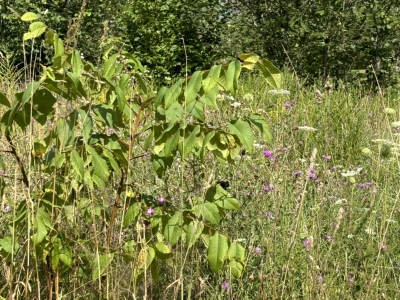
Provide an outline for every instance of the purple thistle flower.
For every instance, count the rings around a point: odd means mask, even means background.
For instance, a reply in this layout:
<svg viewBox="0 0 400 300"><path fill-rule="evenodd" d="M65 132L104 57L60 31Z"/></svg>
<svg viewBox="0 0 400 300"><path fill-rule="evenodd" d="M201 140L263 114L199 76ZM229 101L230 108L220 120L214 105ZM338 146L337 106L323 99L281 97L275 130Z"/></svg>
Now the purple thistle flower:
<svg viewBox="0 0 400 300"><path fill-rule="evenodd" d="M328 242L332 242L332 237L329 235L325 235L325 240Z"/></svg>
<svg viewBox="0 0 400 300"><path fill-rule="evenodd" d="M154 209L150 207L147 211L146 214L146 216L150 218L151 217L154 215Z"/></svg>
<svg viewBox="0 0 400 300"><path fill-rule="evenodd" d="M222 282L221 287L223 290L228 291L230 290L230 286L228 282L227 281L223 281L225 282Z"/></svg>
<svg viewBox="0 0 400 300"><path fill-rule="evenodd" d="M294 178L298 178L302 173L301 171L296 171L292 173L292 175Z"/></svg>
<svg viewBox="0 0 400 300"><path fill-rule="evenodd" d="M166 199L163 197L159 197L158 199L158 203L161 205L163 205L165 203Z"/></svg>
<svg viewBox="0 0 400 300"><path fill-rule="evenodd" d="M258 247L257 246L254 250L254 253L258 254L262 254L262 249Z"/></svg>
<svg viewBox="0 0 400 300"><path fill-rule="evenodd" d="M11 207L9 205L5 205L3 209L4 212L8 212L11 211Z"/></svg>
<svg viewBox="0 0 400 300"><path fill-rule="evenodd" d="M292 108L292 106L290 104L286 103L283 104L284 108L288 109L288 110Z"/></svg>
<svg viewBox="0 0 400 300"><path fill-rule="evenodd" d="M271 160L275 159L274 158L273 152L270 150L264 150L263 152L264 156Z"/></svg>
<svg viewBox="0 0 400 300"><path fill-rule="evenodd" d="M272 219L273 217L273 213L272 212L268 212L267 215L266 215L268 219Z"/></svg>
<svg viewBox="0 0 400 300"><path fill-rule="evenodd" d="M321 155L323 156L321 157L327 161L331 160L331 156L327 155Z"/></svg>
<svg viewBox="0 0 400 300"><path fill-rule="evenodd" d="M306 239L302 241L302 245L306 248L309 248L310 246L310 242Z"/></svg>
<svg viewBox="0 0 400 300"><path fill-rule="evenodd" d="M313 169L311 169L309 174L309 178L313 180L317 179L317 175L315 170Z"/></svg>
<svg viewBox="0 0 400 300"><path fill-rule="evenodd" d="M266 193L271 191L275 189L275 186L272 184L270 184L268 185L263 188L264 192L266 192Z"/></svg>
<svg viewBox="0 0 400 300"><path fill-rule="evenodd" d="M292 100L291 101L292 105L296 105L297 103L298 102L294 99Z"/></svg>

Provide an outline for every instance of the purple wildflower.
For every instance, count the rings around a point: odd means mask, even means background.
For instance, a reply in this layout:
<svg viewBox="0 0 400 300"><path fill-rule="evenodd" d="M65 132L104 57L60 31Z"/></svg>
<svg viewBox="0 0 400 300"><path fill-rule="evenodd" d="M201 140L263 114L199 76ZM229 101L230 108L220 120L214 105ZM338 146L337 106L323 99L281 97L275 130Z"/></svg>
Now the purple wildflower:
<svg viewBox="0 0 400 300"><path fill-rule="evenodd" d="M325 235L325 240L328 242L332 242L332 237L329 235Z"/></svg>
<svg viewBox="0 0 400 300"><path fill-rule="evenodd" d="M268 219L272 219L273 217L273 213L272 212L268 212L267 215L266 215Z"/></svg>
<svg viewBox="0 0 400 300"><path fill-rule="evenodd" d="M302 245L306 248L309 248L311 246L309 241L306 239L302 241Z"/></svg>
<svg viewBox="0 0 400 300"><path fill-rule="evenodd" d="M270 150L264 150L263 153L265 157L271 160L275 159L274 158L273 152Z"/></svg>
<svg viewBox="0 0 400 300"><path fill-rule="evenodd" d="M311 169L309 174L309 178L313 180L316 180L317 179L317 175L315 169Z"/></svg>
<svg viewBox="0 0 400 300"><path fill-rule="evenodd" d="M166 199L163 197L159 197L158 199L158 203L161 205L163 205L165 203Z"/></svg>
<svg viewBox="0 0 400 300"><path fill-rule="evenodd" d="M225 282L222 282L221 287L223 290L228 291L230 290L230 286L228 282L227 281L223 281Z"/></svg>
<svg viewBox="0 0 400 300"><path fill-rule="evenodd" d="M150 207L147 211L146 214L147 217L152 217L154 214L154 209Z"/></svg>
<svg viewBox="0 0 400 300"><path fill-rule="evenodd" d="M257 246L254 250L254 253L258 254L262 254L262 249L258 247Z"/></svg>
<svg viewBox="0 0 400 300"><path fill-rule="evenodd" d="M11 207L9 205L5 205L3 209L4 212L8 212L11 211Z"/></svg>
<svg viewBox="0 0 400 300"><path fill-rule="evenodd" d="M291 101L292 105L296 105L297 103L298 102L294 99L292 100Z"/></svg>
<svg viewBox="0 0 400 300"><path fill-rule="evenodd" d="M272 184L270 184L268 185L263 188L264 192L266 192L266 193L271 191L275 189L275 186Z"/></svg>
<svg viewBox="0 0 400 300"><path fill-rule="evenodd" d="M292 173L292 175L294 178L298 178L302 173L301 171L296 171Z"/></svg>
<svg viewBox="0 0 400 300"><path fill-rule="evenodd" d="M290 104L286 103L283 104L284 108L289 109L293 108L292 107Z"/></svg>
<svg viewBox="0 0 400 300"><path fill-rule="evenodd" d="M327 155L322 155L322 158L328 161L331 160L331 156Z"/></svg>

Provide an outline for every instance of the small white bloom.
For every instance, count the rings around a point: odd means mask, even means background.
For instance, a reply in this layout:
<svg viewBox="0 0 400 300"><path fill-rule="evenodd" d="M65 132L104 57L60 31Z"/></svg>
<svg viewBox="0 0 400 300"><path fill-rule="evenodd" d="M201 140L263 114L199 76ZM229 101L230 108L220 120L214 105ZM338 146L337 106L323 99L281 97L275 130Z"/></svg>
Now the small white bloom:
<svg viewBox="0 0 400 300"><path fill-rule="evenodd" d="M369 234L375 235L376 233L372 228L368 227L365 229L365 231L368 235Z"/></svg>
<svg viewBox="0 0 400 300"><path fill-rule="evenodd" d="M352 239L354 236L355 235L349 234L347 237L350 239Z"/></svg>
<svg viewBox="0 0 400 300"><path fill-rule="evenodd" d="M234 97L230 95L223 94L224 99L226 100L235 101Z"/></svg>
<svg viewBox="0 0 400 300"><path fill-rule="evenodd" d="M241 103L237 102L233 102L230 106L231 106L235 108L241 106Z"/></svg>
<svg viewBox="0 0 400 300"><path fill-rule="evenodd" d="M357 170L353 171L349 170L349 171L342 172L341 175L344 177L352 177L359 174L361 172L362 168L357 168Z"/></svg>
<svg viewBox="0 0 400 300"><path fill-rule="evenodd" d="M302 131L312 132L317 131L317 129L312 127L306 126L299 126L298 129Z"/></svg>
<svg viewBox="0 0 400 300"><path fill-rule="evenodd" d="M282 89L281 89L278 91L274 89L275 90L270 90L269 89L268 94L276 95L277 94L286 95L290 95L290 91Z"/></svg>
<svg viewBox="0 0 400 300"><path fill-rule="evenodd" d="M400 126L400 121L394 121L396 122L392 122L391 125L393 128L399 128Z"/></svg>

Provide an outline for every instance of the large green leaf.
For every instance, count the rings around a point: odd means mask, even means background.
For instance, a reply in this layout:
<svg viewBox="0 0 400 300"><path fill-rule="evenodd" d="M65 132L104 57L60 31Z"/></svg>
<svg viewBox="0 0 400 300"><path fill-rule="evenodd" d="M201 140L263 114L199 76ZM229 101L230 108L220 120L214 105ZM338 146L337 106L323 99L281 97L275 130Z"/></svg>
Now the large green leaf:
<svg viewBox="0 0 400 300"><path fill-rule="evenodd" d="M140 211L140 204L138 203L133 203L135 204L131 205L125 214L123 224L124 227L127 227L132 224L133 220L137 217Z"/></svg>
<svg viewBox="0 0 400 300"><path fill-rule="evenodd" d="M112 261L114 257L114 253L110 253L108 254L95 256L92 262L93 270L92 276L92 280L95 280L101 276L107 268Z"/></svg>
<svg viewBox="0 0 400 300"><path fill-rule="evenodd" d="M249 124L242 120L238 119L232 121L228 124L229 132L234 135L237 136L240 141L243 145L247 151L252 152L254 145L254 135Z"/></svg>
<svg viewBox="0 0 400 300"><path fill-rule="evenodd" d="M196 125L193 129L192 128L188 126L185 130L189 130L189 128L193 130L188 134L188 136L181 142L181 146L179 147L182 157L185 158L190 154L192 150L195 145L196 140L196 136L199 134L200 130L200 125Z"/></svg>
<svg viewBox="0 0 400 300"><path fill-rule="evenodd" d="M236 92L237 88L237 81L239 77L241 70L241 66L240 61L236 60L232 62L231 62L228 67L225 74L226 86L225 86L227 91L228 91L234 96Z"/></svg>
<svg viewBox="0 0 400 300"><path fill-rule="evenodd" d="M191 247L195 244L198 239L203 231L204 227L204 225L202 221L196 220L192 220L187 227L186 232L185 241L186 247L190 248Z"/></svg>
<svg viewBox="0 0 400 300"><path fill-rule="evenodd" d="M240 278L242 275L244 267L242 263L238 261L233 260L229 262L230 273L235 277L238 278Z"/></svg>
<svg viewBox="0 0 400 300"><path fill-rule="evenodd" d="M258 66L261 70L268 84L270 85L277 90L279 90L281 85L281 74L278 68L275 67L270 61L265 59L262 59L257 62Z"/></svg>
<svg viewBox="0 0 400 300"><path fill-rule="evenodd" d="M110 78L113 76L116 69L117 63L118 53L114 53L105 63L103 69L103 73L104 77L108 77Z"/></svg>
<svg viewBox="0 0 400 300"><path fill-rule="evenodd" d="M12 106L10 104L10 103L5 95L6 94L4 94L0 92L0 104L4 105L8 107Z"/></svg>
<svg viewBox="0 0 400 300"><path fill-rule="evenodd" d="M47 28L45 24L41 22L33 22L35 23L31 23L29 27L29 32L25 33L24 32L23 39L25 41L31 39L37 38L38 37L44 33L46 29Z"/></svg>
<svg viewBox="0 0 400 300"><path fill-rule="evenodd" d="M11 236L7 236L1 239L0 240L0 245L1 249L10 254L13 253L15 254L18 250L20 246L19 245L17 240L12 238Z"/></svg>
<svg viewBox="0 0 400 300"><path fill-rule="evenodd" d="M165 110L165 113L167 120L173 123L175 123L183 120L183 110L182 105L177 102L175 102L171 104L167 110Z"/></svg>
<svg viewBox="0 0 400 300"><path fill-rule="evenodd" d="M84 180L84 164L83 160L79 154L75 149L73 149L70 156L70 160L72 167L78 176L77 180L80 182L83 182Z"/></svg>
<svg viewBox="0 0 400 300"><path fill-rule="evenodd" d="M227 237L216 232L209 240L208 253L207 257L211 267L212 267L213 271L218 274L223 265L225 259L227 255L229 246Z"/></svg>
<svg viewBox="0 0 400 300"><path fill-rule="evenodd" d="M180 79L173 85L165 91L164 98L164 108L167 109L174 103L177 101L182 92L182 85L184 81L183 79Z"/></svg>
<svg viewBox="0 0 400 300"><path fill-rule="evenodd" d="M202 82L203 72L201 71L196 71L191 77L188 83L186 88L185 93L186 102L188 103L195 100L199 91L200 91Z"/></svg>
<svg viewBox="0 0 400 300"><path fill-rule="evenodd" d="M21 20L24 21L30 21L37 20L38 18L38 17L35 13L29 12L24 13L21 17Z"/></svg>
<svg viewBox="0 0 400 300"><path fill-rule="evenodd" d="M231 260L237 260L241 262L244 262L245 258L245 248L240 244L236 242L232 242L229 248L228 255L228 259Z"/></svg>
<svg viewBox="0 0 400 300"><path fill-rule="evenodd" d="M221 65L214 65L208 72L204 72L202 77L206 76L203 80L202 82L203 88L206 93L212 89L217 85L218 80L220 76L221 68L222 68Z"/></svg>
<svg viewBox="0 0 400 300"><path fill-rule="evenodd" d="M182 211L178 211L170 218L165 227L164 232L164 236L169 243L173 246L176 244L181 236L182 232L182 228L184 220L183 219L183 213Z"/></svg>
<svg viewBox="0 0 400 300"><path fill-rule="evenodd" d="M61 119L58 121L57 128L57 137L59 141L61 149L62 148L66 147L71 144L73 137L73 123L68 120Z"/></svg>
<svg viewBox="0 0 400 300"><path fill-rule="evenodd" d="M259 56L255 54L251 53L249 54L243 54L239 55L239 58L242 62L242 68L249 70L253 70L255 66L259 59Z"/></svg>
<svg viewBox="0 0 400 300"><path fill-rule="evenodd" d="M89 153L91 156L91 161L93 168L93 173L103 180L109 177L110 173L109 174L108 166L106 160L101 157L100 156L95 149L88 145L86 145L86 149Z"/></svg>
<svg viewBox="0 0 400 300"><path fill-rule="evenodd" d="M210 187L207 191L205 197L206 201L213 202L218 206L224 209L232 210L236 210L239 209L239 200L238 200L232 196L229 192L224 189L219 185L217 185Z"/></svg>
<svg viewBox="0 0 400 300"><path fill-rule="evenodd" d="M34 220L34 224L35 232L32 236L31 235L33 243L36 245L42 242L46 236L48 231L42 216L41 215L37 215Z"/></svg>
<svg viewBox="0 0 400 300"><path fill-rule="evenodd" d="M252 125L256 126L257 130L261 133L264 140L269 144L272 142L272 135L270 127L268 123L261 116L257 114L254 114L250 116L249 120L252 124Z"/></svg>
<svg viewBox="0 0 400 300"><path fill-rule="evenodd" d="M39 81L36 81L29 83L26 89L23 93L22 98L22 105L23 105L30 99L31 99L41 84L41 82Z"/></svg>
<svg viewBox="0 0 400 300"><path fill-rule="evenodd" d="M203 216L204 220L205 220L214 225L218 225L221 221L221 217L220 212L217 205L213 203L207 202L199 204L198 204L194 206L192 210L195 215L199 216Z"/></svg>

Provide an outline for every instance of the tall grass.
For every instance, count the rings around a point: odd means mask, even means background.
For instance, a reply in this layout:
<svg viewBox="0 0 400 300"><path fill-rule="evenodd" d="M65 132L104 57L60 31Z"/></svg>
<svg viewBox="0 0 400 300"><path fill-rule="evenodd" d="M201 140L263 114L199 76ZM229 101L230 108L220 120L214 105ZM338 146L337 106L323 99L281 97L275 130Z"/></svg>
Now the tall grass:
<svg viewBox="0 0 400 300"><path fill-rule="evenodd" d="M166 198L170 205L178 205L182 197L189 202L202 193L204 187L220 180L229 182L229 191L242 201L240 211L229 213L222 225L221 231L248 248L247 263L242 278L235 279L226 267L221 274L214 275L207 263L205 247L200 242L188 251L181 244L176 247L167 262L145 272L143 276L135 276L142 255L138 252L129 264L117 257L100 280L92 281L84 260L60 271L60 299L234 299L395 299L400 291L398 278L400 270L399 218L399 129L391 123L400 120L398 95L383 96L372 93L360 87L337 84L328 92L323 85L312 87L298 86L292 74L285 72L283 87L291 93L271 92L261 77L246 76L241 80L238 94L234 100L220 98L221 111L208 111L208 121L217 124L222 115L242 116L254 111L262 114L270 121L273 138L271 145L258 139L253 153L243 153L238 157L235 165L221 165L210 159L202 166L189 158L182 164L178 162L161 180L151 172L151 164L147 156L135 161L135 188L143 194ZM62 238L75 242L72 253L87 252L87 259L97 252L106 236L107 216L101 214L111 203L113 182L107 189L80 196L74 207L63 207L58 223L68 235ZM0 279L0 295L5 299L12 288L15 299L22 297L24 288L34 290L36 298L47 299L43 291L49 288L50 281L45 280L40 262L33 257L29 275L25 267L30 255L26 253L13 258L11 262L2 261L2 275ZM8 170L1 170L6 183L6 197L2 200L1 225L16 220L15 209L24 200L24 193L19 193L16 166L8 159L4 159ZM142 228L132 231L125 229L118 223L120 229L113 237L123 252L146 242ZM17 80L10 86L3 75L0 79L0 89L8 94L16 90ZM0 231L0 239L10 231L4 227ZM22 75L14 70L8 78L18 77Z"/></svg>

